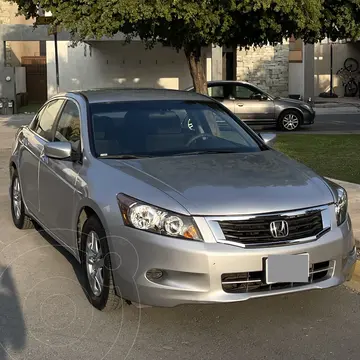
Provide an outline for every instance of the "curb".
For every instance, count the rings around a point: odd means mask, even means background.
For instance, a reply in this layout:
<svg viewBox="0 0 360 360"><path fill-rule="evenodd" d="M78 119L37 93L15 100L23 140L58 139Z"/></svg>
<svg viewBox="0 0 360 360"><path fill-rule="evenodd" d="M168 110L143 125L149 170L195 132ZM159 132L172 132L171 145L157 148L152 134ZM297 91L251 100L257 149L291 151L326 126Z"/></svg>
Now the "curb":
<svg viewBox="0 0 360 360"><path fill-rule="evenodd" d="M349 288L358 292L360 292L360 262L358 259L355 266L355 269L352 277L350 281L346 282L345 281L345 286L347 286Z"/></svg>
<svg viewBox="0 0 360 360"><path fill-rule="evenodd" d="M323 101L325 102L316 102L314 103L314 107L323 108L332 108L349 107L353 107L360 108L360 101L359 103L349 102L329 102Z"/></svg>

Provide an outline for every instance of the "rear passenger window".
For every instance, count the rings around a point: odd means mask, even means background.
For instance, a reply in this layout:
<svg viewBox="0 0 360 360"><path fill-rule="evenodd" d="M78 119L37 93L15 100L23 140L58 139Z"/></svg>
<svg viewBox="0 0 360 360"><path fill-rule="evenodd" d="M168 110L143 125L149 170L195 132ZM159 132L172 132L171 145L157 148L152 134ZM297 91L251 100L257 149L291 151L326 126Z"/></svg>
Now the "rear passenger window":
<svg viewBox="0 0 360 360"><path fill-rule="evenodd" d="M218 86L214 86L208 87L208 95L214 98L224 98L224 87L221 85L216 85Z"/></svg>
<svg viewBox="0 0 360 360"><path fill-rule="evenodd" d="M48 141L52 141L52 130L59 111L63 103L63 100L55 100L51 102L40 111L36 127L34 131Z"/></svg>
<svg viewBox="0 0 360 360"><path fill-rule="evenodd" d="M70 142L74 151L78 150L80 142L80 116L79 111L77 106L74 102L69 100L64 107L59 120L55 134L55 137L54 141L59 141Z"/></svg>

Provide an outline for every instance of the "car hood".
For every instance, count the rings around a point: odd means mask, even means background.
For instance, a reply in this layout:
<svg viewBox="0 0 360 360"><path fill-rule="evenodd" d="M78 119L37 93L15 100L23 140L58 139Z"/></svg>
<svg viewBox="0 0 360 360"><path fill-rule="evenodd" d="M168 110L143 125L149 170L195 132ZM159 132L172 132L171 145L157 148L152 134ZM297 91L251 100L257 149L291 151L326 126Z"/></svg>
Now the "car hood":
<svg viewBox="0 0 360 360"><path fill-rule="evenodd" d="M276 100L274 101L280 101L289 104L301 106L299 105L306 105L311 106L311 105L301 100L293 99L291 98L279 97L274 99Z"/></svg>
<svg viewBox="0 0 360 360"><path fill-rule="evenodd" d="M303 165L294 161L274 150L269 150L256 153L240 154L217 154L168 157L133 160L106 160L109 165L120 169L135 178L164 192L181 204L191 215L230 215L263 213L299 209L327 204L333 202L333 197L331 191L322 178Z"/></svg>

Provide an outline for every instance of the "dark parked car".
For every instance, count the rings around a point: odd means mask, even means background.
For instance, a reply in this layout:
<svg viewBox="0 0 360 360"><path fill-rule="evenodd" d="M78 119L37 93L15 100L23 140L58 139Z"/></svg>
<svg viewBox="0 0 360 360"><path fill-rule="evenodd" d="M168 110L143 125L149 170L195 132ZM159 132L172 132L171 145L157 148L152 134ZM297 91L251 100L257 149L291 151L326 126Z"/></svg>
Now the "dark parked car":
<svg viewBox="0 0 360 360"><path fill-rule="evenodd" d="M221 102L241 119L249 125L275 125L280 129L286 131L293 131L298 129L303 125L310 125L314 123L315 116L315 112L310 104L299 100L272 96L253 85L245 82L237 81L210 81L208 84L208 95ZM185 89L188 91L194 91L193 87Z"/></svg>

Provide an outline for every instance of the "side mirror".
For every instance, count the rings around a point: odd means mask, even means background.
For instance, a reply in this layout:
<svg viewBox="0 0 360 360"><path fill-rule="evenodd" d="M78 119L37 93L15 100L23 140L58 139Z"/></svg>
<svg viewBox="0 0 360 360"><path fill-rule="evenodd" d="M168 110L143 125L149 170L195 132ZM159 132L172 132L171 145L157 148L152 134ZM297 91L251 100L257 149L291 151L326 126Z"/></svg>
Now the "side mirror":
<svg viewBox="0 0 360 360"><path fill-rule="evenodd" d="M44 155L50 158L57 159L63 159L70 158L72 155L72 148L70 143L68 142L49 142L44 145Z"/></svg>
<svg viewBox="0 0 360 360"><path fill-rule="evenodd" d="M254 94L252 98L257 100L264 101L268 99L268 97L266 95L258 93L259 94Z"/></svg>
<svg viewBox="0 0 360 360"><path fill-rule="evenodd" d="M277 136L275 133L261 133L259 134L258 134L262 140L263 140L265 144L271 146L275 144Z"/></svg>

